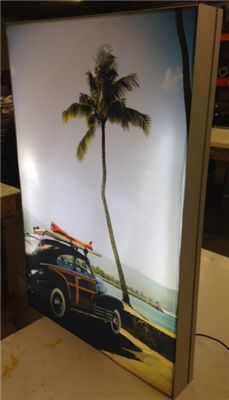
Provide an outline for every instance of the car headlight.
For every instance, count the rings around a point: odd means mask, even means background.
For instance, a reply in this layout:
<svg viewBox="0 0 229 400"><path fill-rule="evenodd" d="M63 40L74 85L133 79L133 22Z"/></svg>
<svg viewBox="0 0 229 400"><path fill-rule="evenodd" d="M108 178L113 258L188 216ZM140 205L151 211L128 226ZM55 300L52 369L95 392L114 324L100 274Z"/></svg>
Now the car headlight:
<svg viewBox="0 0 229 400"><path fill-rule="evenodd" d="M30 274L33 275L37 273L39 271L35 269L31 269L33 270L30 270Z"/></svg>
<svg viewBox="0 0 229 400"><path fill-rule="evenodd" d="M96 285L97 293L104 294L107 292L107 289L104 284L102 280L102 279L97 276L96 277Z"/></svg>

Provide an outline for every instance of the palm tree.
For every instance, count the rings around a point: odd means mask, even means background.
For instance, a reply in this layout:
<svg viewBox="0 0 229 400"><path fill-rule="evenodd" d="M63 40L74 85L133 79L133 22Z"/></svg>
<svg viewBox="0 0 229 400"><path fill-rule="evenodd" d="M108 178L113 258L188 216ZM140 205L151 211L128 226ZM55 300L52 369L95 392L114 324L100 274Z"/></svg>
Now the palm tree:
<svg viewBox="0 0 229 400"><path fill-rule="evenodd" d="M190 118L191 102L191 87L190 68L188 48L186 40L184 26L182 10L181 8L177 8L175 11L176 23L176 29L180 47L182 60L183 72L183 82L184 100L185 106L186 118L187 134L188 132Z"/></svg>
<svg viewBox="0 0 229 400"><path fill-rule="evenodd" d="M90 71L86 72L87 81L89 86L90 94L80 94L78 102L70 105L63 113L63 119L65 123L74 118L81 117L85 119L87 124L87 132L78 145L76 153L78 159L83 160L91 140L94 138L97 127L101 129L102 169L102 176L101 195L108 229L112 248L117 267L124 302L130 304L129 297L121 263L117 248L106 198L107 169L106 164L106 139L105 130L107 122L120 124L123 129L128 129L130 125L141 128L146 135L149 133L150 123L150 118L146 115L126 106L126 100L124 96L134 88L139 87L137 75L135 73L119 78L116 57L113 55L110 47L108 45L99 47L95 61L94 74Z"/></svg>

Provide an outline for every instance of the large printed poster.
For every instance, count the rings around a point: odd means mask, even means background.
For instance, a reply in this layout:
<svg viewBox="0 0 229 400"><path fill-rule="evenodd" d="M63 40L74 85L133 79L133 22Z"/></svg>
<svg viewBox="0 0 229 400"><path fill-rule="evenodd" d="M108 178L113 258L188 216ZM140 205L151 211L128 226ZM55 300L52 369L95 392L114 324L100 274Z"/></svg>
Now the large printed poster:
<svg viewBox="0 0 229 400"><path fill-rule="evenodd" d="M17 24L8 27L8 34L17 134L18 151L24 218L28 290L30 304L94 346L123 366L166 394L171 395L174 371L179 280L179 261L181 244L183 203L185 180L186 155L188 142L187 131L187 93L184 89L184 80L191 86L196 16L193 9L185 9L178 19L175 10L125 15L103 16L75 19Z"/></svg>

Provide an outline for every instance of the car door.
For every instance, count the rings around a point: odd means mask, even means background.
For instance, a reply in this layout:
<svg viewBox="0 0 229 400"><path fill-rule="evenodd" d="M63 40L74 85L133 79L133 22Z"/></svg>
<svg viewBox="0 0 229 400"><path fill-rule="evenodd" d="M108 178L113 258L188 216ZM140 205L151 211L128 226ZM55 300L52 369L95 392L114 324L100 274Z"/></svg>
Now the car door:
<svg viewBox="0 0 229 400"><path fill-rule="evenodd" d="M77 284L78 292L78 298L77 307L82 309L86 311L87 310L89 312L93 297L96 295L96 281L90 270L88 266L87 261L79 256L78 255L75 259L75 267Z"/></svg>

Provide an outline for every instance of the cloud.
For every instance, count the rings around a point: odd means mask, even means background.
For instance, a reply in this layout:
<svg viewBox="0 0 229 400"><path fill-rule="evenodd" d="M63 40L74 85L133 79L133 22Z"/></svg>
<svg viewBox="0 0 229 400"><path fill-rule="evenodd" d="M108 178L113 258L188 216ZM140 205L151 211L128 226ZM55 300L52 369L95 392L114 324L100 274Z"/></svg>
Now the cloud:
<svg viewBox="0 0 229 400"><path fill-rule="evenodd" d="M174 91L179 85L183 78L183 75L180 69L178 67L174 72L170 67L166 70L164 78L162 82L161 87L165 92Z"/></svg>

